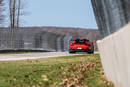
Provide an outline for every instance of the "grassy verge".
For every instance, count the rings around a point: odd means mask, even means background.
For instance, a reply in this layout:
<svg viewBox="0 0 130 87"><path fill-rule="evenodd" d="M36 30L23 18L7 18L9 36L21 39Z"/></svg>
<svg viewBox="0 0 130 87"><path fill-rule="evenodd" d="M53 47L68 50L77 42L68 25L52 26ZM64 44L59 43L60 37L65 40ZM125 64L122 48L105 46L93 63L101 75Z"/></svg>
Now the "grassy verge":
<svg viewBox="0 0 130 87"><path fill-rule="evenodd" d="M18 61L4 62L0 62L0 87L113 87L113 86L109 80L108 82L104 76L102 68L100 61L99 55L95 54L96 55L85 55L71 56L55 58L45 59L34 60Z"/></svg>

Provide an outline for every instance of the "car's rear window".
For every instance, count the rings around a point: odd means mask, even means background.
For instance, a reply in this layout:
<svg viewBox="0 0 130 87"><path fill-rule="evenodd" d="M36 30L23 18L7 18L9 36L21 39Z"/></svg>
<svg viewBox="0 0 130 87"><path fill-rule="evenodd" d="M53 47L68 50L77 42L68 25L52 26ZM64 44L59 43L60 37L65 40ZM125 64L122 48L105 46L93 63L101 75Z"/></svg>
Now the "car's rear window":
<svg viewBox="0 0 130 87"><path fill-rule="evenodd" d="M86 41L86 39L81 40L79 39L75 40L76 43L85 43Z"/></svg>

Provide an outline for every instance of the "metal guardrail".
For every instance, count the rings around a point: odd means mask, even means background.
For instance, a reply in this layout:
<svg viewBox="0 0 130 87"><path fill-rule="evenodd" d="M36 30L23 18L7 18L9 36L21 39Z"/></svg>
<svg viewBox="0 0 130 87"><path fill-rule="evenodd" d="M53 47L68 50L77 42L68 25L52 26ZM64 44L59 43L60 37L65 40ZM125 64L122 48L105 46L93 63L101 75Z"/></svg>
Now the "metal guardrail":
<svg viewBox="0 0 130 87"><path fill-rule="evenodd" d="M57 34L43 31L39 30L29 29L0 29L0 50L33 50L54 51L66 51L68 50L69 42L69 41L72 37L70 36Z"/></svg>

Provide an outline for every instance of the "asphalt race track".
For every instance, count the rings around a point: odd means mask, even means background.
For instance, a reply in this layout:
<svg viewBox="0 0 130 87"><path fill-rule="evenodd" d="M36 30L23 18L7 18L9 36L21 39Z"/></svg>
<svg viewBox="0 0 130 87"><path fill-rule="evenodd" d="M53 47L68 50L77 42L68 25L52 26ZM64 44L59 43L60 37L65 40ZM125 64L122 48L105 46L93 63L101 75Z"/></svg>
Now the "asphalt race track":
<svg viewBox="0 0 130 87"><path fill-rule="evenodd" d="M38 53L24 53L20 54L22 53L18 54L0 54L0 61L7 61L20 60L33 59L46 58L56 57L61 56L65 56L78 55L82 55L80 54L70 54L67 52L40 52Z"/></svg>
<svg viewBox="0 0 130 87"><path fill-rule="evenodd" d="M38 53L24 53L20 54L22 53L18 54L0 54L0 61L7 61L20 60L34 59L45 58L49 58L62 56L66 56L79 55L87 55L87 53L82 53L70 54L67 52L40 52Z"/></svg>

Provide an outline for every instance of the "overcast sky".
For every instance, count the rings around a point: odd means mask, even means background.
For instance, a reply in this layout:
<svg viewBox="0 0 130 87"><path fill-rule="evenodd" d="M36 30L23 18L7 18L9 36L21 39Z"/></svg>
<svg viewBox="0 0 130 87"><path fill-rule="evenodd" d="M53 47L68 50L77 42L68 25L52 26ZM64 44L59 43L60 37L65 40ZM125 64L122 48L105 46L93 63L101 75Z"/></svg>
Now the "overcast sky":
<svg viewBox="0 0 130 87"><path fill-rule="evenodd" d="M53 26L68 27L72 27L89 28L97 28L97 27L92 7L91 2L90 0L26 0L26 7L25 9L29 14L24 17L25 23L22 25L29 26Z"/></svg>

